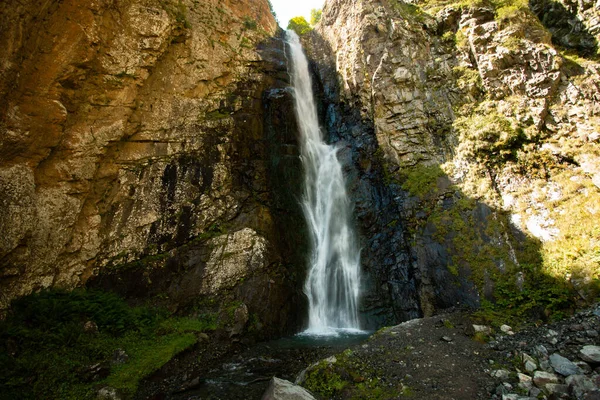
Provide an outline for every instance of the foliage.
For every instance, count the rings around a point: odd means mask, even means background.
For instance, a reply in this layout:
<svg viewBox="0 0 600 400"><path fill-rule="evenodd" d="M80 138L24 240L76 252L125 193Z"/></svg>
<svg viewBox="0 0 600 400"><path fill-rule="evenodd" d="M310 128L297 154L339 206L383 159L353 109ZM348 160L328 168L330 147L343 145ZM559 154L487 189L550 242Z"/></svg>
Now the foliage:
<svg viewBox="0 0 600 400"><path fill-rule="evenodd" d="M298 16L291 19L290 20L287 27L288 30L292 30L296 32L299 36L301 36L311 31L312 29L308 22L306 20L303 16Z"/></svg>
<svg viewBox="0 0 600 400"><path fill-rule="evenodd" d="M394 3L395 9L399 11L402 17L406 19L411 19L418 22L423 22L426 15L421 8L415 5L410 3L406 3L403 1L398 1Z"/></svg>
<svg viewBox="0 0 600 400"><path fill-rule="evenodd" d="M411 195L423 198L437 188L437 179L446 175L439 165L435 165L427 166L417 165L407 172L404 173L406 177L402 186L403 189L408 191Z"/></svg>
<svg viewBox="0 0 600 400"><path fill-rule="evenodd" d="M315 26L321 19L322 15L322 10L320 9L311 9L310 16L310 24L311 26Z"/></svg>
<svg viewBox="0 0 600 400"><path fill-rule="evenodd" d="M489 167L496 164L512 159L516 158L516 152L522 145L525 139L525 135L520 127L514 125L514 121L508 118L494 110L487 111L481 108L470 115L457 118L454 123L454 127L459 133L460 144L458 151L466 157L474 159Z"/></svg>
<svg viewBox="0 0 600 400"><path fill-rule="evenodd" d="M248 30L256 30L257 28L257 21L247 16L245 16L243 22L244 28Z"/></svg>
<svg viewBox="0 0 600 400"><path fill-rule="evenodd" d="M105 292L79 289L70 292L57 290L45 291L15 300L7 319L0 323L0 384L3 388L0 399L90 399L95 397L94 384L109 384L127 395L132 395L136 390L139 381L165 364L172 356L194 344L196 340L195 333L215 329L216 321L214 317L189 318L179 317L170 317L162 310L129 307L123 300L114 294ZM109 375L103 380L91 379L90 365L107 365ZM116 349L124 349L130 359L123 364L110 367L109 361ZM98 332L86 332L83 325L92 320L98 327Z"/></svg>
<svg viewBox="0 0 600 400"><path fill-rule="evenodd" d="M333 364L326 360L321 362L309 372L303 385L310 390L326 398L330 398L335 394L341 392L348 383L341 378Z"/></svg>

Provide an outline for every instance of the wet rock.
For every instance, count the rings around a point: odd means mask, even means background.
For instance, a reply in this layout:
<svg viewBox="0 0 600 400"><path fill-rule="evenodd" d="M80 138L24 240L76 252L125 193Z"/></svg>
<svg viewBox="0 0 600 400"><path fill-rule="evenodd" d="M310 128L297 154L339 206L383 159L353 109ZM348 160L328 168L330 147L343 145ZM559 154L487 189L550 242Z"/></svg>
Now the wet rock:
<svg viewBox="0 0 600 400"><path fill-rule="evenodd" d="M579 355L582 360L591 363L595 364L599 364L600 362L600 346L588 345L589 346L585 346L580 350Z"/></svg>
<svg viewBox="0 0 600 400"><path fill-rule="evenodd" d="M572 375L581 374L582 372L580 368L568 359L562 356L557 353L555 353L550 356L550 362L554 370L558 373L564 376L568 376Z"/></svg>
<svg viewBox="0 0 600 400"><path fill-rule="evenodd" d="M261 400L316 400L307 390L288 381L274 377L273 377L268 387Z"/></svg>
<svg viewBox="0 0 600 400"><path fill-rule="evenodd" d="M230 337L237 336L235 335L240 335L243 331L249 319L249 315L248 308L245 304L242 304L234 310L233 317L234 321L233 326L230 333Z"/></svg>

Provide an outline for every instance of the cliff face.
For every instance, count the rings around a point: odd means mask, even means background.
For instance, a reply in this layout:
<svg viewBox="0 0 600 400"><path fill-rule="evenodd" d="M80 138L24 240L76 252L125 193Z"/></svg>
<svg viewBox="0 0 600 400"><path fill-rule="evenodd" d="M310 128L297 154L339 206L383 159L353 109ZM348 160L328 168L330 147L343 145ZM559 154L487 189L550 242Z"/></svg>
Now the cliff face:
<svg viewBox="0 0 600 400"><path fill-rule="evenodd" d="M513 303L540 313L548 304L532 297L567 299L550 292L552 287L571 287L584 298L594 295L589 286L598 281L600 237L592 221L600 213L599 65L589 53L593 46L576 46L558 51L552 43L556 31L550 22L546 28L524 2L423 2L412 4L389 0L354 2L330 0L325 3L321 22L306 40L317 78L324 89L322 113L333 142L339 140L349 162L349 177L357 204L359 226L363 234L363 256L369 288L364 311L382 316L386 307L399 319L459 303L477 306L485 302ZM584 26L594 26L593 9L576 15ZM543 16L548 9L531 4ZM594 39L594 28L583 36Z"/></svg>
<svg viewBox="0 0 600 400"><path fill-rule="evenodd" d="M71 288L85 284L116 289L128 295L158 296L172 306L181 306L199 299L219 298L221 303L245 301L260 323L279 331L289 329L290 311L300 304L295 276L304 265L298 257L302 242L284 226L303 226L295 200L300 175L293 121L288 121L290 103L282 40L273 37L278 28L266 1L90 1L36 1L0 4L0 188L0 265L1 309L14 297L47 287Z"/></svg>

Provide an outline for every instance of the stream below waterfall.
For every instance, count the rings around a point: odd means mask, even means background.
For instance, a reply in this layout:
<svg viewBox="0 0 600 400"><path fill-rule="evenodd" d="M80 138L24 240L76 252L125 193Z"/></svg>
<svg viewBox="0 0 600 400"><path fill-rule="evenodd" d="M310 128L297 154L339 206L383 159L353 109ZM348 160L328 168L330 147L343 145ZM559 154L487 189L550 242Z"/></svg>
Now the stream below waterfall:
<svg viewBox="0 0 600 400"><path fill-rule="evenodd" d="M297 335L247 346L237 343L213 357L209 356L200 349L178 356L160 371L145 382L136 398L158 400L237 400L260 399L267 387L270 379L274 376L293 382L301 371L313 363L338 353L351 346L365 341L372 332L361 334L341 334L335 337L329 336L318 337L303 335ZM219 347L218 343L207 343L206 350L213 351Z"/></svg>

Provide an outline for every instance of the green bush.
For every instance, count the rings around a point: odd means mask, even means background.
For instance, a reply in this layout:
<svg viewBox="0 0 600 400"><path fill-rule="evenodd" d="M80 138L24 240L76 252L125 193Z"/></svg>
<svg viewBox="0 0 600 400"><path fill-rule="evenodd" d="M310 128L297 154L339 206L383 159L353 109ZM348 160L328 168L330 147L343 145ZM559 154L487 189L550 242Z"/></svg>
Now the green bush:
<svg viewBox="0 0 600 400"><path fill-rule="evenodd" d="M158 369L178 353L196 343L196 333L216 329L216 319L208 315L199 318L171 317L163 310L128 306L124 300L112 293L79 289L70 292L58 290L45 291L15 300L6 320L0 323L0 399L91 399L95 397L95 385L108 384L119 390L126 396L131 396L136 392L139 381ZM92 380L89 375L89 367L101 363L109 365L108 377ZM124 349L130 360L123 364L110 367L109 360L116 349ZM86 332L83 325L92 320L98 327L98 332Z"/></svg>
<svg viewBox="0 0 600 400"><path fill-rule="evenodd" d="M299 36L301 36L311 31L312 29L308 22L306 20L303 16L298 16L291 19L290 20L287 27L288 30L292 30L296 32Z"/></svg>

